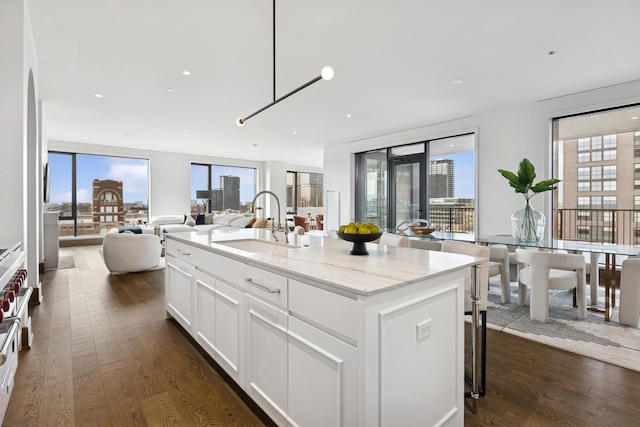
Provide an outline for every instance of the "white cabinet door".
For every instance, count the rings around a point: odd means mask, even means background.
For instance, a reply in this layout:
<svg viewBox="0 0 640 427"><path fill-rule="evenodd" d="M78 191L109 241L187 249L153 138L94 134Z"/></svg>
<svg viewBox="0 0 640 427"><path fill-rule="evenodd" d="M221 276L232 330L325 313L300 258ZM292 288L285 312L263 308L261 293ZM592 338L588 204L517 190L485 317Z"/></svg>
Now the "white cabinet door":
<svg viewBox="0 0 640 427"><path fill-rule="evenodd" d="M357 422L357 349L350 345L291 316L289 320L288 369L288 411L290 426L355 426Z"/></svg>
<svg viewBox="0 0 640 427"><path fill-rule="evenodd" d="M195 319L196 319L194 327L196 340L211 357L215 359L216 355L216 317L215 313L216 299L216 279L198 271L196 271L195 286Z"/></svg>
<svg viewBox="0 0 640 427"><path fill-rule="evenodd" d="M167 310L188 332L192 333L193 309L193 267L181 261L169 256L166 260L166 296Z"/></svg>
<svg viewBox="0 0 640 427"><path fill-rule="evenodd" d="M195 282L195 318L194 327L196 340L219 365L237 382L242 386L243 382L242 372L244 312L244 293L237 289L200 271L196 271Z"/></svg>
<svg viewBox="0 0 640 427"><path fill-rule="evenodd" d="M240 385L244 385L244 371L243 367L244 349L243 335L244 327L244 293L233 287L219 280L216 281L215 316L215 334L216 358L219 365Z"/></svg>
<svg viewBox="0 0 640 427"><path fill-rule="evenodd" d="M277 308L246 294L245 341L245 390L248 394L278 425L286 425L287 407L287 313Z"/></svg>

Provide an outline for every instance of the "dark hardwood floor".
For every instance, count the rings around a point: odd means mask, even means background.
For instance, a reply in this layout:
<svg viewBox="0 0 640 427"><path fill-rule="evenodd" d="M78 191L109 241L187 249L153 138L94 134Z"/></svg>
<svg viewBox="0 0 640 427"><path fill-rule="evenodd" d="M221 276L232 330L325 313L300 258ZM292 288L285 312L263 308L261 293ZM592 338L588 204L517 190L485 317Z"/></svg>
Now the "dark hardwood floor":
<svg viewBox="0 0 640 427"><path fill-rule="evenodd" d="M32 308L34 339L32 347L21 352L14 389L3 426L257 426L269 423L259 411L254 412L193 345L174 322L166 319L163 307L164 287L164 270L115 276L109 275L97 251L100 246L61 247L61 255L74 255L75 267L45 273L43 279L44 303ZM553 426L558 425L595 426L640 426L640 373L559 350L499 332L488 330L487 394L478 400L478 414L473 414L465 407L465 426Z"/></svg>
<svg viewBox="0 0 640 427"><path fill-rule="evenodd" d="M173 321L166 320L163 307L164 291L164 270L124 275L109 275L97 250L99 246L61 248L61 255L74 255L75 267L45 273L43 280L43 303L31 308L34 337L32 348L21 352L13 392L3 426L260 426L264 425L188 340Z"/></svg>

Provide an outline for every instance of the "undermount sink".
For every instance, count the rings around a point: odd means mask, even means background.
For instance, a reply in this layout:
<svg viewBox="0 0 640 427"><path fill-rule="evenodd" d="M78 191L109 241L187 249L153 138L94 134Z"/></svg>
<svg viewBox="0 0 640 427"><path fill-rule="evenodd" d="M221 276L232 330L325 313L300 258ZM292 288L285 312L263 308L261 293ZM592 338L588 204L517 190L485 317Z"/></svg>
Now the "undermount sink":
<svg viewBox="0 0 640 427"><path fill-rule="evenodd" d="M284 254L290 249L297 249L300 247L287 244L283 242L276 242L253 239L244 239L240 240L219 241L214 243L224 246L241 250L246 252L257 253L279 253Z"/></svg>

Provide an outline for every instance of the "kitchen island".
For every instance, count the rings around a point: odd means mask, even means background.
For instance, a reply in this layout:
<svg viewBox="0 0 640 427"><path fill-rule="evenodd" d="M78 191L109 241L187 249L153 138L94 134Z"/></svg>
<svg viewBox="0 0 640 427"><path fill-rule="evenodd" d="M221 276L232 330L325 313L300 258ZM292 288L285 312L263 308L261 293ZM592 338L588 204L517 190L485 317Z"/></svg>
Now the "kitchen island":
<svg viewBox="0 0 640 427"><path fill-rule="evenodd" d="M279 426L392 426L463 425L464 371L464 284L471 279L471 267L481 259L454 254L367 244L368 256L349 256L350 242L310 235L296 236L291 244L278 243L267 230L240 229L232 231L169 233L166 240L166 310L230 376Z"/></svg>

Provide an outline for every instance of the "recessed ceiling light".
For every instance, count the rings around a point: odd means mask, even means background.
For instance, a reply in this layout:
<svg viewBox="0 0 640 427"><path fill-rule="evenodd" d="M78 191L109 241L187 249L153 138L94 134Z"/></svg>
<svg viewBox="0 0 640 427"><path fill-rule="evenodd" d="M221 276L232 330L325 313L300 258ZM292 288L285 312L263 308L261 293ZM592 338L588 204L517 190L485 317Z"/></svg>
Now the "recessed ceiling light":
<svg viewBox="0 0 640 427"><path fill-rule="evenodd" d="M556 51L552 51L554 50L548 52L548 54L549 56L557 54L556 53Z"/></svg>
<svg viewBox="0 0 640 427"><path fill-rule="evenodd" d="M297 134L297 131L293 130L295 131L292 131L292 134L295 134L293 135Z"/></svg>
<svg viewBox="0 0 640 427"><path fill-rule="evenodd" d="M252 147L252 149L259 149L261 148L257 145L259 144L253 144Z"/></svg>
<svg viewBox="0 0 640 427"><path fill-rule="evenodd" d="M183 75L187 76L191 75L191 72L188 70L183 70L182 73Z"/></svg>
<svg viewBox="0 0 640 427"><path fill-rule="evenodd" d="M350 114L346 114L346 117L350 118L353 116Z"/></svg>
<svg viewBox="0 0 640 427"><path fill-rule="evenodd" d="M452 84L457 85L462 84L464 81L462 79L458 79L453 81L452 80Z"/></svg>
<svg viewBox="0 0 640 427"><path fill-rule="evenodd" d="M95 97L100 98L104 97L103 96L102 94L97 94L99 93L95 94Z"/></svg>
<svg viewBox="0 0 640 427"><path fill-rule="evenodd" d="M83 139L84 140L88 140L88 137L84 136Z"/></svg>
<svg viewBox="0 0 640 427"><path fill-rule="evenodd" d="M169 92L173 92L175 90L172 88L167 88L168 93Z"/></svg>
<svg viewBox="0 0 640 427"><path fill-rule="evenodd" d="M189 137L189 134L186 134L183 136L188 137Z"/></svg>
<svg viewBox="0 0 640 427"><path fill-rule="evenodd" d="M638 120L639 117L637 116L633 116L635 117L631 117L631 120Z"/></svg>
<svg viewBox="0 0 640 427"><path fill-rule="evenodd" d="M320 123L319 126L324 126L324 123Z"/></svg>

